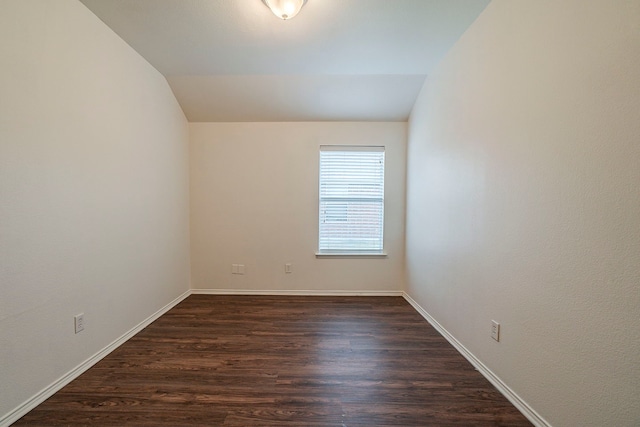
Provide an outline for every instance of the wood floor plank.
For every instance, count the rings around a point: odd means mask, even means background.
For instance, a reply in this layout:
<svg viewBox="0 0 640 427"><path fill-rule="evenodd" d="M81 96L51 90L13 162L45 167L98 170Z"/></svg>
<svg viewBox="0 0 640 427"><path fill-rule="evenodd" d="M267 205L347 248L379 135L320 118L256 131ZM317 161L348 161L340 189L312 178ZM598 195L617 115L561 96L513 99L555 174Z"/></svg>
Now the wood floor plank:
<svg viewBox="0 0 640 427"><path fill-rule="evenodd" d="M37 426L79 425L130 426L335 426L339 427L362 426L531 426L523 416L401 297L297 297L192 295L14 424Z"/></svg>

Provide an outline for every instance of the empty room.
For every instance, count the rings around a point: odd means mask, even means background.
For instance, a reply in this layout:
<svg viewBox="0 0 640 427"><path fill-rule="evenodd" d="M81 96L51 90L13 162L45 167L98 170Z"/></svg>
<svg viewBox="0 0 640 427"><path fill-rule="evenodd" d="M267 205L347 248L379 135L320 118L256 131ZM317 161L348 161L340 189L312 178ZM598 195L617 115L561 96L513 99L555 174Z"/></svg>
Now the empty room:
<svg viewBox="0 0 640 427"><path fill-rule="evenodd" d="M447 426L636 427L640 425L640 0L0 0L0 426L405 426Z"/></svg>

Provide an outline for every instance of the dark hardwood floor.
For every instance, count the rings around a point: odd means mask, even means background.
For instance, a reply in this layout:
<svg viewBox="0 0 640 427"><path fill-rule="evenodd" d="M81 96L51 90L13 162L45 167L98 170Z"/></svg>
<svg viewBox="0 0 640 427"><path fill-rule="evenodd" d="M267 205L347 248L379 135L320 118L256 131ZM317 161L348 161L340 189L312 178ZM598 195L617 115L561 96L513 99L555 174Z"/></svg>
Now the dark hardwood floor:
<svg viewBox="0 0 640 427"><path fill-rule="evenodd" d="M178 426L198 425L205 426L527 426L532 425L401 297L285 297L192 295L13 425Z"/></svg>

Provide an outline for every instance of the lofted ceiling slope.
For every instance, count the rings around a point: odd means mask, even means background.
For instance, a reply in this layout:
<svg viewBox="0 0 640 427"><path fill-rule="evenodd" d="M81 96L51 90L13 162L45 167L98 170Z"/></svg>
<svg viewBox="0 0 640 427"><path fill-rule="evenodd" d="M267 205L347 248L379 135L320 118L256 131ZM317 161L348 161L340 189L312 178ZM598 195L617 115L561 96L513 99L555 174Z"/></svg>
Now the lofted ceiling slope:
<svg viewBox="0 0 640 427"><path fill-rule="evenodd" d="M260 0L81 0L86 6L166 77L188 120L194 122L240 121L403 121L407 119L426 76L486 6L490 0L309 0L298 16L285 22L275 17Z"/></svg>

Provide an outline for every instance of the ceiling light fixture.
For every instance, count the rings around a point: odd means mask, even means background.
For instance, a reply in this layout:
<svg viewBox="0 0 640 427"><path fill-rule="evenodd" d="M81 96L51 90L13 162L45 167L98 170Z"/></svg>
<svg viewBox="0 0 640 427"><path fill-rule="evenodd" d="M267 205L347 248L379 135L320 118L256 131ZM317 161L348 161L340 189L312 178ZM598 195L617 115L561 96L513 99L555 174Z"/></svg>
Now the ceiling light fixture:
<svg viewBox="0 0 640 427"><path fill-rule="evenodd" d="M308 0L262 0L265 5L279 18L286 20L290 19L296 16L300 11L304 5Z"/></svg>

